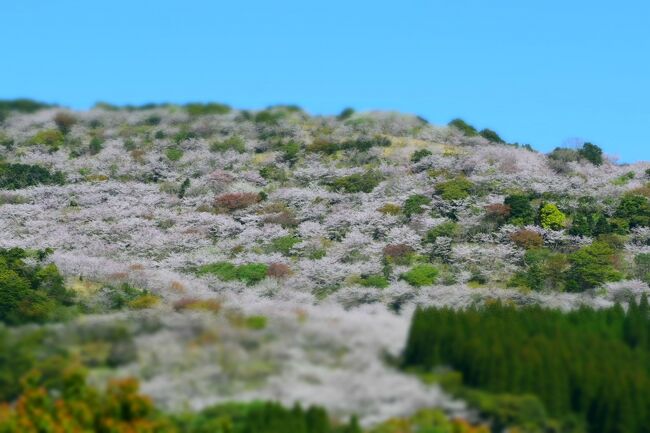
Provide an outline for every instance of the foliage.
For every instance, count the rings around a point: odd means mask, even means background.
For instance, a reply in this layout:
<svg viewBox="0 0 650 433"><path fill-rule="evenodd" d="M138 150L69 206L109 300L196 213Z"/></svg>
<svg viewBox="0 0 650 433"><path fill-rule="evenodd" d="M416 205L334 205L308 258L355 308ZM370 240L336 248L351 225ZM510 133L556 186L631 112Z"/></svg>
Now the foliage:
<svg viewBox="0 0 650 433"><path fill-rule="evenodd" d="M450 121L448 125L453 127L461 131L465 135L469 137L478 135L478 131L472 126L466 123L464 120L458 118Z"/></svg>
<svg viewBox="0 0 650 433"><path fill-rule="evenodd" d="M233 210L242 209L252 205L260 201L261 199L260 194L243 192L239 192L237 193L229 193L218 196L215 201L215 206L218 208L223 208L227 210Z"/></svg>
<svg viewBox="0 0 650 433"><path fill-rule="evenodd" d="M354 115L355 111L353 108L347 107L341 111L337 117L338 120L346 120Z"/></svg>
<svg viewBox="0 0 650 433"><path fill-rule="evenodd" d="M436 280L439 272L437 268L432 265L428 264L421 264L415 266L410 270L400 276L411 285L417 287L432 285Z"/></svg>
<svg viewBox="0 0 650 433"><path fill-rule="evenodd" d="M406 199L402 208L403 213L409 218L413 215L420 214L425 212L425 206L428 206L431 202L430 198L420 194L416 194L410 196Z"/></svg>
<svg viewBox="0 0 650 433"><path fill-rule="evenodd" d="M64 174L58 171L53 173L43 167L37 165L17 164L4 163L0 162L0 189L20 189L41 184L48 185L54 185L63 184L65 180Z"/></svg>
<svg viewBox="0 0 650 433"><path fill-rule="evenodd" d="M461 200L469 196L473 185L471 181L461 175L456 178L436 184L436 192L445 200Z"/></svg>
<svg viewBox="0 0 650 433"><path fill-rule="evenodd" d="M556 230L560 230L566 227L567 222L565 214L560 211L555 204L551 203L543 203L539 209L538 217L541 227L547 229Z"/></svg>
<svg viewBox="0 0 650 433"><path fill-rule="evenodd" d="M416 163L417 163L426 157L432 155L432 152L427 149L421 149L414 152L411 157L411 162Z"/></svg>
<svg viewBox="0 0 650 433"><path fill-rule="evenodd" d="M425 236L424 241L427 243L434 243L437 238L441 237L454 238L458 232L458 225L453 221L447 221L436 226L428 230Z"/></svg>
<svg viewBox="0 0 650 433"><path fill-rule="evenodd" d="M381 181L381 177L377 172L367 171L361 174L354 174L347 176L341 177L333 181L331 185L334 190L340 190L349 193L361 193L359 192L367 193L371 192Z"/></svg>
<svg viewBox="0 0 650 433"><path fill-rule="evenodd" d="M89 143L89 151L91 155L95 155L101 152L102 148L103 141L101 138L97 137L92 137Z"/></svg>
<svg viewBox="0 0 650 433"><path fill-rule="evenodd" d="M223 281L239 280L249 285L253 285L264 279L267 275L269 267L268 265L260 263L248 263L237 266L227 262L218 262L201 266L198 270L199 275L211 274L216 276Z"/></svg>
<svg viewBox="0 0 650 433"><path fill-rule="evenodd" d="M227 105L218 103L189 103L184 106L190 116L198 116L215 114L218 115L228 114L232 109Z"/></svg>
<svg viewBox="0 0 650 433"><path fill-rule="evenodd" d="M414 254L413 248L408 245L404 244L389 244L384 247L383 251L384 257L389 263L393 264L402 265L409 265Z"/></svg>
<svg viewBox="0 0 650 433"><path fill-rule="evenodd" d="M366 287L385 288L389 286L389 283L385 276L381 275L373 274L375 275L368 275L361 278L360 283L362 286Z"/></svg>
<svg viewBox="0 0 650 433"><path fill-rule="evenodd" d="M40 131L33 136L30 141L32 145L43 145L48 147L53 150L56 150L64 144L65 138L63 134L60 130L56 129L49 129Z"/></svg>
<svg viewBox="0 0 650 433"><path fill-rule="evenodd" d="M287 256L291 255L293 247L297 244L301 242L301 239L297 237L290 235L274 238L271 242L269 250L272 252L279 252L284 255Z"/></svg>
<svg viewBox="0 0 650 433"><path fill-rule="evenodd" d="M479 135L491 142L495 143L499 143L501 144L506 142L494 131L486 128L487 129L480 130Z"/></svg>
<svg viewBox="0 0 650 433"><path fill-rule="evenodd" d="M583 144L582 148L578 150L579 155L583 158L592 163L593 165L598 166L602 165L603 161L603 152L601 148L591 143L588 142Z"/></svg>
<svg viewBox="0 0 650 433"><path fill-rule="evenodd" d="M615 212L615 216L624 220L627 221L630 228L641 226L650 226L650 203L647 197L637 195L625 195L621 200L621 201Z"/></svg>
<svg viewBox="0 0 650 433"><path fill-rule="evenodd" d="M66 112L59 112L55 114L54 119L53 119L57 127L63 134L67 134L73 126L77 121L75 117L71 114Z"/></svg>
<svg viewBox="0 0 650 433"><path fill-rule="evenodd" d="M509 282L509 286L525 287L535 291L542 291L551 290L560 291L564 289L566 272L569 270L570 264L569 259L566 254L555 252L547 248L541 248L540 245L535 246L531 245L525 254L523 259L524 265L524 270L517 272Z"/></svg>
<svg viewBox="0 0 650 433"><path fill-rule="evenodd" d="M184 153L182 149L175 147L170 147L165 150L165 156L171 161L179 161L182 157Z"/></svg>
<svg viewBox="0 0 650 433"><path fill-rule="evenodd" d="M65 288L63 278L54 264L49 264L42 262L47 253L43 251L28 255L28 251L18 248L0 249L0 322L12 325L18 325L32 322L41 323L60 319L66 316L66 308L73 304L73 295ZM38 261L32 266L25 260L29 257Z"/></svg>
<svg viewBox="0 0 650 433"><path fill-rule="evenodd" d="M510 239L518 246L525 249L536 248L543 246L543 236L536 231L524 229L521 229L514 232L510 235Z"/></svg>
<svg viewBox="0 0 650 433"><path fill-rule="evenodd" d="M650 284L650 253L643 253L635 256L634 260L636 277L645 282Z"/></svg>
<svg viewBox="0 0 650 433"><path fill-rule="evenodd" d="M650 310L645 296L639 304L632 302L627 315L620 306L602 310L581 309L567 313L533 306L518 308L497 303L483 307L457 311L450 309L418 309L413 317L410 331L404 354L404 366L428 370L441 365L448 365L462 372L464 383L493 393L532 394L540 399L549 415L566 420L579 416L588 424L589 430L606 433L621 432L643 432L650 421L650 413L636 408L647 407L650 394ZM541 415L545 412L538 408L534 410Z"/></svg>
<svg viewBox="0 0 650 433"><path fill-rule="evenodd" d="M622 274L615 269L616 255L612 247L603 241L598 241L581 249L569 256L571 267L568 272L567 279L567 290L572 291L580 291L593 288L609 281L617 281L622 278Z"/></svg>
<svg viewBox="0 0 650 433"><path fill-rule="evenodd" d="M506 197L503 204L510 207L510 216L508 222L515 225L528 225L534 223L535 216L535 212L530 203L529 197L522 194L514 194Z"/></svg>
<svg viewBox="0 0 650 433"><path fill-rule="evenodd" d="M213 152L224 152L229 150L233 150L239 153L243 153L246 151L245 142L240 136L235 135L223 140L213 142L210 146L210 150Z"/></svg>
<svg viewBox="0 0 650 433"><path fill-rule="evenodd" d="M53 105L29 99L14 99L12 100L0 100L0 122L2 122L9 114L13 112L22 113L32 113L42 109L49 108Z"/></svg>

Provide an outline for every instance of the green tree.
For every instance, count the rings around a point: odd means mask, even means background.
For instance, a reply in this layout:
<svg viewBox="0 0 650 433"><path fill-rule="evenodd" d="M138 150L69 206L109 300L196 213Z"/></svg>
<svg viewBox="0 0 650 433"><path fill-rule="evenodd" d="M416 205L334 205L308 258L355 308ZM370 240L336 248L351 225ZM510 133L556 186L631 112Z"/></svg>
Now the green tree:
<svg viewBox="0 0 650 433"><path fill-rule="evenodd" d="M566 227L566 218L565 214L560 211L555 204L549 203L545 203L540 206L539 212L538 216L541 227L546 228L544 229L560 230Z"/></svg>
<svg viewBox="0 0 650 433"><path fill-rule="evenodd" d="M597 241L590 245L582 248L569 256L571 266L568 272L567 279L567 290L575 292L582 291L596 287L608 281L617 281L621 279L622 275L614 266L616 255L615 250L608 244L601 241Z"/></svg>
<svg viewBox="0 0 650 433"><path fill-rule="evenodd" d="M589 142L586 142L578 152L580 156L590 162L594 165L598 166L602 165L603 161L603 152L600 147Z"/></svg>
<svg viewBox="0 0 650 433"><path fill-rule="evenodd" d="M509 223L516 225L528 225L534 223L535 216L535 212L530 203L530 199L527 195L519 194L515 194L505 197L504 204L510 207Z"/></svg>
<svg viewBox="0 0 650 433"><path fill-rule="evenodd" d="M478 131L472 126L467 123L463 120L459 118L451 120L448 125L457 129L461 131L464 135L469 136L474 136L478 135Z"/></svg>
<svg viewBox="0 0 650 433"><path fill-rule="evenodd" d="M616 210L615 215L617 217L626 220L631 228L639 226L650 226L650 203L646 197L639 195L628 194L623 197Z"/></svg>

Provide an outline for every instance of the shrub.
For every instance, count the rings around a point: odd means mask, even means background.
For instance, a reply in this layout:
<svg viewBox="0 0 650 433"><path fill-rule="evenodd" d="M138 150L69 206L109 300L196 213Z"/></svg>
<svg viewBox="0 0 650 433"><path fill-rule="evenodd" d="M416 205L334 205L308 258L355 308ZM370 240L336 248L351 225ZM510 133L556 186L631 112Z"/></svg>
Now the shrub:
<svg viewBox="0 0 650 433"><path fill-rule="evenodd" d="M331 185L334 190L341 190L347 193L357 193L361 192L366 193L370 193L381 181L381 176L377 173L370 171L368 171L362 174L354 174L336 179Z"/></svg>
<svg viewBox="0 0 650 433"><path fill-rule="evenodd" d="M435 282L438 275L438 269L432 265L428 264L421 264L414 267L406 273L402 274L402 278L406 281L411 285L417 287L431 285Z"/></svg>
<svg viewBox="0 0 650 433"><path fill-rule="evenodd" d="M479 135L491 142L496 143L505 143L505 142L495 131L485 128L487 129L480 130Z"/></svg>
<svg viewBox="0 0 650 433"><path fill-rule="evenodd" d="M540 206L538 218L541 226L546 229L556 230L560 230L566 227L566 218L565 214L560 211L555 204L549 203L545 203Z"/></svg>
<svg viewBox="0 0 650 433"><path fill-rule="evenodd" d="M601 148L591 143L587 142L582 147L578 152L581 157L587 160L593 164L593 165L598 166L602 165L603 161L603 152Z"/></svg>
<svg viewBox="0 0 650 433"><path fill-rule="evenodd" d="M415 151L412 155L410 160L414 163L417 163L426 157L431 156L432 152L427 149L422 149Z"/></svg>
<svg viewBox="0 0 650 433"><path fill-rule="evenodd" d="M281 146L282 155L282 159L287 162L291 164L295 163L297 161L301 147L300 143L294 141L290 141Z"/></svg>
<svg viewBox="0 0 650 433"><path fill-rule="evenodd" d="M291 273L290 267L286 264L282 263L276 263L278 262L270 264L267 271L267 275L270 277L281 279L286 277L290 275Z"/></svg>
<svg viewBox="0 0 650 433"><path fill-rule="evenodd" d="M297 237L290 235L278 237L271 241L270 250L272 252L279 252L285 256L289 256L293 247L297 244L301 242L301 239Z"/></svg>
<svg viewBox="0 0 650 433"><path fill-rule="evenodd" d="M458 231L458 224L452 221L447 221L436 226L428 230L426 234L424 239L426 243L434 243L438 237L443 237L454 238Z"/></svg>
<svg viewBox="0 0 650 433"><path fill-rule="evenodd" d="M412 195L406 199L402 208L404 214L409 218L413 215L423 213L427 209L423 208L431 203L431 199L423 195L419 194L414 194L416 195Z"/></svg>
<svg viewBox="0 0 650 433"><path fill-rule="evenodd" d="M181 183L178 194L178 197L182 199L185 195L187 191L187 190L190 186L190 182L189 178L185 178L183 182Z"/></svg>
<svg viewBox="0 0 650 433"><path fill-rule="evenodd" d="M215 299L206 299L186 298L182 298L174 303L173 307L175 311L191 310L195 310L208 311L214 313L218 313L222 307L221 302Z"/></svg>
<svg viewBox="0 0 650 433"><path fill-rule="evenodd" d="M159 303L160 299L159 297L152 294L147 293L140 296L133 300L128 303L129 308L134 309L147 309L153 307Z"/></svg>
<svg viewBox="0 0 650 433"><path fill-rule="evenodd" d="M245 320L246 327L250 329L257 330L261 330L267 327L267 318L264 316L258 315L254 315L252 316L248 316Z"/></svg>
<svg viewBox="0 0 650 433"><path fill-rule="evenodd" d="M365 287L385 288L389 286L389 283L385 276L381 275L369 275L364 277L360 280L360 284Z"/></svg>
<svg viewBox="0 0 650 433"><path fill-rule="evenodd" d="M374 137L363 137L352 140L346 141L340 145L341 149L355 149L363 152L367 151L373 147L388 147L392 144L389 138L378 136Z"/></svg>
<svg viewBox="0 0 650 433"><path fill-rule="evenodd" d="M261 199L260 195L257 193L239 192L234 193L229 193L223 194L216 198L215 203L216 208L224 208L228 210L233 210L242 209L259 202Z"/></svg>
<svg viewBox="0 0 650 433"><path fill-rule="evenodd" d="M522 194L513 194L505 198L504 204L510 207L510 212L509 223L516 225L528 225L534 223L535 216L535 212L530 203L529 197Z"/></svg>
<svg viewBox="0 0 650 433"><path fill-rule="evenodd" d="M259 263L251 263L247 264L241 265L237 268L237 278L241 281L249 285L253 285L262 280L267 276L268 269L268 265Z"/></svg>
<svg viewBox="0 0 650 433"><path fill-rule="evenodd" d="M267 275L269 265L258 263L252 263L235 266L234 264L227 262L218 262L216 263L204 265L198 268L197 274L202 275L214 275L224 281L229 281L238 280L250 285L254 284L264 279Z"/></svg>
<svg viewBox="0 0 650 433"><path fill-rule="evenodd" d="M55 114L54 119L53 119L57 127L61 133L66 134L69 132L72 127L77 121L75 117L69 113L65 112L59 112Z"/></svg>
<svg viewBox="0 0 650 433"><path fill-rule="evenodd" d="M165 154L168 159L172 161L179 161L182 157L184 153L181 149L174 147L170 147L165 150Z"/></svg>
<svg viewBox="0 0 650 433"><path fill-rule="evenodd" d="M436 184L436 191L443 199L448 201L455 200L461 200L468 197L473 186L473 185L469 180L462 176L455 177L457 178Z"/></svg>
<svg viewBox="0 0 650 433"><path fill-rule="evenodd" d="M94 137L90 140L89 145L89 152L91 155L95 155L101 152L102 148L103 140L98 137Z"/></svg>
<svg viewBox="0 0 650 433"><path fill-rule="evenodd" d="M237 268L234 264L227 262L218 262L204 265L200 267L197 272L200 275L210 274L216 276L220 279L224 281L231 281L237 279Z"/></svg>
<svg viewBox="0 0 650 433"><path fill-rule="evenodd" d="M184 106L190 116L198 116L212 114L227 114L232 110L228 105L217 103L189 103Z"/></svg>
<svg viewBox="0 0 650 433"><path fill-rule="evenodd" d="M384 214L393 215L397 215L401 212L402 208L398 205L393 203L387 203L385 204L376 210Z"/></svg>
<svg viewBox="0 0 650 433"><path fill-rule="evenodd" d="M517 246L528 249L533 248L540 248L543 244L543 239L542 235L536 232L531 230L521 229L511 234L510 238Z"/></svg>
<svg viewBox="0 0 650 433"><path fill-rule="evenodd" d="M409 264L414 253L413 248L408 245L404 244L392 244L384 247L383 252L384 258L390 263L394 263L400 265L407 265Z"/></svg>
<svg viewBox="0 0 650 433"><path fill-rule="evenodd" d="M485 206L486 219L493 221L500 225L506 222L510 216L511 212L510 206L505 204L496 203Z"/></svg>
<svg viewBox="0 0 650 433"><path fill-rule="evenodd" d="M580 155L578 151L574 149L556 147L552 152L548 154L548 158L557 161L563 162L565 163L579 161Z"/></svg>
<svg viewBox="0 0 650 433"><path fill-rule="evenodd" d="M627 184L632 180L634 179L636 175L634 171L630 171L618 177L612 181L612 185L613 184L617 186L623 186Z"/></svg>
<svg viewBox="0 0 650 433"><path fill-rule="evenodd" d="M64 174L60 172L51 173L50 171L43 167L35 165L19 164L9 164L0 162L0 189L20 189L41 184L48 185L59 185L64 183L65 179Z"/></svg>
<svg viewBox="0 0 650 433"><path fill-rule="evenodd" d="M44 145L51 148L52 150L56 150L64 144L65 138L62 132L56 129L49 129L40 131L30 139L31 144L36 145Z"/></svg>
<svg viewBox="0 0 650 433"><path fill-rule="evenodd" d="M244 153L246 150L245 143L244 139L238 136L233 136L221 141L216 141L210 145L210 151L215 152L224 152L229 150L233 150L239 153Z"/></svg>
<svg viewBox="0 0 650 433"><path fill-rule="evenodd" d="M307 146L306 150L310 152L315 152L324 153L330 155L335 153L341 149L340 144L333 141L322 139L315 139L312 143Z"/></svg>
<svg viewBox="0 0 650 433"><path fill-rule="evenodd" d="M288 178L286 173L284 169L275 165L266 165L259 170L259 173L264 179L269 180L281 182L286 181Z"/></svg>
<svg viewBox="0 0 650 433"><path fill-rule="evenodd" d="M450 121L448 125L457 129L467 136L474 136L478 135L478 131L472 126L466 123L464 120L458 118Z"/></svg>
<svg viewBox="0 0 650 433"><path fill-rule="evenodd" d="M187 140L193 139L197 137L197 134L184 128L183 128L173 136L173 141L177 144Z"/></svg>

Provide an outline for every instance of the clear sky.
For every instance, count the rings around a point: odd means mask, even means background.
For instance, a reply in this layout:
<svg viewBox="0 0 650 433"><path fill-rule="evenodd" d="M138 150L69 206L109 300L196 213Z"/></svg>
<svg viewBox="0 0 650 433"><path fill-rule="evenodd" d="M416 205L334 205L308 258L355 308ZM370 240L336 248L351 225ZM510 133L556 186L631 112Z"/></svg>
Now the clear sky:
<svg viewBox="0 0 650 433"><path fill-rule="evenodd" d="M650 159L650 0L587 1L579 0L433 0L367 1L229 0L0 0L0 38L2 45L0 68L0 98L29 97L83 109L100 100L118 104L153 102L220 101L241 108L262 108L275 103L294 103L315 114L336 113L348 105L358 110L389 109L418 114L439 125L460 116L479 128L490 127L508 141L528 143L545 152L575 137L591 141L625 161Z"/></svg>

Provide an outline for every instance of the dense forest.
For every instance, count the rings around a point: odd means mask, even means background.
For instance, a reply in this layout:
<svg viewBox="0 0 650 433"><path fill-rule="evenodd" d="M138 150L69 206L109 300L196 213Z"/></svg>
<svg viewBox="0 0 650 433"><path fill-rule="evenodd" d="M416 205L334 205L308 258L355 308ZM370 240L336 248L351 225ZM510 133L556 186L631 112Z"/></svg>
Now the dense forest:
<svg viewBox="0 0 650 433"><path fill-rule="evenodd" d="M638 304L632 301L627 312L619 305L602 310L583 308L568 313L537 307L515 307L496 303L479 308L460 310L430 308L418 309L414 314L403 360L404 367L416 367L426 370L447 366L461 372L464 384L494 393L531 394L539 398L548 414L562 419L577 414L586 421L589 432L616 433L647 432L650 424L650 309L645 295Z"/></svg>

